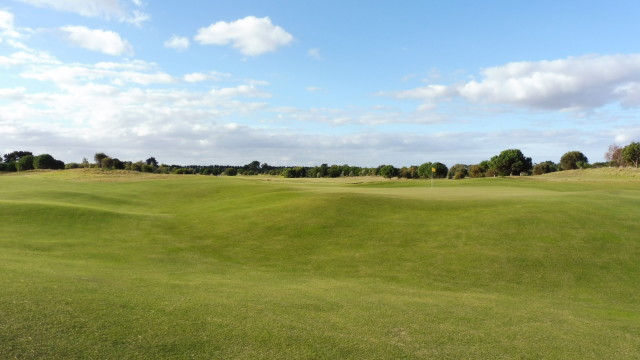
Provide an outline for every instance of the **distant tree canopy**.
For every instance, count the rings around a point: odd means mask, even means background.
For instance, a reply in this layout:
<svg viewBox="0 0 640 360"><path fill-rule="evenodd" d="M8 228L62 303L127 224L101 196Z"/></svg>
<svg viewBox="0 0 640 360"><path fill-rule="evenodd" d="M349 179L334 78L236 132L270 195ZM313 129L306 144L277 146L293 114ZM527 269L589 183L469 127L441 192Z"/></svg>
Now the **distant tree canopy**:
<svg viewBox="0 0 640 360"><path fill-rule="evenodd" d="M24 156L33 155L32 152L28 151L14 151L7 154L4 154L3 158L5 163L17 162L18 161Z"/></svg>
<svg viewBox="0 0 640 360"><path fill-rule="evenodd" d="M363 167L344 165L329 165L325 163L313 167L298 166L288 167L271 165L255 160L243 166L231 165L175 165L159 164L155 157L150 157L143 161L121 161L102 152L95 153L92 164L85 157L81 163L65 163L48 154L33 155L31 151L13 151L4 155L0 160L0 171L24 171L33 169L98 168L105 170L124 170L164 174L184 174L221 175L233 176L238 175L275 175L292 178L309 177L313 178L330 177L381 176L387 178L425 179L436 178L463 179L467 177L475 178L482 177L524 175L538 175L561 170L592 167L615 166L640 166L640 142L633 142L625 146L611 145L605 154L606 162L589 164L587 157L581 151L569 151L562 156L559 163L546 161L533 165L530 157L526 157L519 149L508 149L491 158L472 165L456 164L449 168L441 162L426 162L420 165L405 166L398 168L388 164L372 167Z"/></svg>
<svg viewBox="0 0 640 360"><path fill-rule="evenodd" d="M560 165L563 170L571 170L580 168L584 168L588 164L588 160L586 156L582 152L578 151L569 151L562 156L560 160Z"/></svg>
<svg viewBox="0 0 640 360"><path fill-rule="evenodd" d="M522 173L528 173L532 168L532 162L531 158L527 157L518 149L510 149L502 151L499 155L497 155L491 158L490 163L490 168L492 168L496 171L498 175L505 176L514 175L518 175Z"/></svg>
<svg viewBox="0 0 640 360"><path fill-rule="evenodd" d="M34 157L31 151L14 151L5 155L1 158L6 162L0 162L0 171L8 171L12 172L19 171L24 171L36 169L64 169L65 165L63 161L57 160L48 154L42 154Z"/></svg>

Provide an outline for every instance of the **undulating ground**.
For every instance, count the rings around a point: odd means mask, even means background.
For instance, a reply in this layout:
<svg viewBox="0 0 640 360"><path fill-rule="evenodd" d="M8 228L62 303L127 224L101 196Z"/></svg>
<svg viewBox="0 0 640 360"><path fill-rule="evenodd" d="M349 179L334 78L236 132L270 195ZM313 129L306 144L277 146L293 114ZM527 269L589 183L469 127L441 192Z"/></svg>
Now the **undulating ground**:
<svg viewBox="0 0 640 360"><path fill-rule="evenodd" d="M285 179L274 177L169 176L86 170L0 174L0 359L457 359L640 359L640 173L631 169L604 169L559 173L536 177L451 180L428 181L369 178L323 179Z"/></svg>

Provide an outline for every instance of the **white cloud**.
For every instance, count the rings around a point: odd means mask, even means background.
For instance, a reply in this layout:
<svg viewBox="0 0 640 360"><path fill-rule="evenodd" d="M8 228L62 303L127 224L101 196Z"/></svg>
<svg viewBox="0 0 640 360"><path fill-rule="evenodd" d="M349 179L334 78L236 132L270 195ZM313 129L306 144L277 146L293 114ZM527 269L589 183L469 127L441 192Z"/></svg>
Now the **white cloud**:
<svg viewBox="0 0 640 360"><path fill-rule="evenodd" d="M320 49L316 48L312 48L307 51L307 55L317 60L324 60L321 55L320 53Z"/></svg>
<svg viewBox="0 0 640 360"><path fill-rule="evenodd" d="M0 88L0 101L5 100L17 100L21 99L26 91L26 87L20 87L16 88Z"/></svg>
<svg viewBox="0 0 640 360"><path fill-rule="evenodd" d="M39 7L51 8L58 11L71 12L87 17L101 17L109 20L113 18L121 22L126 22L138 25L150 19L149 15L136 10L130 11L120 0L17 0L31 5ZM139 6L138 1L133 3Z"/></svg>
<svg viewBox="0 0 640 360"><path fill-rule="evenodd" d="M8 11L0 10L0 42L4 36L5 37L10 39L15 38L20 38L21 36L17 29L15 28L14 21L14 14Z"/></svg>
<svg viewBox="0 0 640 360"><path fill-rule="evenodd" d="M168 48L171 48L179 51L183 51L188 49L190 45L190 42L188 38L174 35L172 37L164 42L164 46Z"/></svg>
<svg viewBox="0 0 640 360"><path fill-rule="evenodd" d="M236 87L217 89L212 89L209 93L217 97L229 98L230 97L239 97L266 98L270 97L270 94L259 89L253 85L240 85Z"/></svg>
<svg viewBox="0 0 640 360"><path fill-rule="evenodd" d="M96 51L115 56L128 55L133 55L133 48L129 42L121 38L120 35L112 31L101 30L97 29L92 29L82 26L66 26L59 29L67 33L67 39L73 44L92 51Z"/></svg>
<svg viewBox="0 0 640 360"><path fill-rule="evenodd" d="M230 74L217 72L211 72L205 73L198 72L194 73L185 74L183 78L185 82L194 83L208 81L220 81L224 79L228 79L232 76Z"/></svg>
<svg viewBox="0 0 640 360"><path fill-rule="evenodd" d="M288 44L292 42L294 38L281 27L273 25L269 17L261 18L257 18L253 16L249 16L242 19L230 22L221 21L204 28L200 28L195 38L200 44L215 45L224 45L231 44L232 47L238 50L244 55L255 56L268 52L274 52L280 47Z"/></svg>
<svg viewBox="0 0 640 360"><path fill-rule="evenodd" d="M26 65L33 64L57 64L58 60L46 53L38 51L33 51L29 50L27 51L22 51L16 52L8 56L0 56L0 66L5 67L10 67Z"/></svg>
<svg viewBox="0 0 640 360"><path fill-rule="evenodd" d="M80 64L56 64L52 66L40 66L21 72L20 76L26 79L31 79L43 82L50 82L61 88L65 89L78 84L101 81L120 86L127 84L149 85L156 84L168 84L177 82L177 79L163 72L156 70L153 64L146 63L141 61L133 61L135 62L117 63L99 63L93 66Z"/></svg>
<svg viewBox="0 0 640 360"><path fill-rule="evenodd" d="M14 16L12 13L2 10L0 10L0 29L13 29L14 25Z"/></svg>
<svg viewBox="0 0 640 360"><path fill-rule="evenodd" d="M629 106L633 105L637 106L640 98L640 53L627 55L592 55L547 61L531 62L515 62L485 69L481 71L482 78L478 81L474 80L462 84L450 85L432 85L394 93L397 98L408 98L421 99L428 103L458 98L478 103L519 106L525 108L555 110L580 110L597 108L611 103L622 102Z"/></svg>

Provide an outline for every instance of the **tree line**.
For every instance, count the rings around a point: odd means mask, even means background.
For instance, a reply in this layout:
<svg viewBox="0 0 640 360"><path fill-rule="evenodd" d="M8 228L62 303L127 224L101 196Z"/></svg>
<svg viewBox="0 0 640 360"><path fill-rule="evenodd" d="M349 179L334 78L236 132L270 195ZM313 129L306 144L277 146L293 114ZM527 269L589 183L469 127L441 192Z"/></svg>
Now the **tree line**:
<svg viewBox="0 0 640 360"><path fill-rule="evenodd" d="M144 161L124 161L101 152L94 155L92 163L86 157L79 163L64 163L48 154L34 155L28 151L14 151L4 155L0 164L0 171L22 171L38 169L52 169L97 168L105 170L123 170L164 174L190 174L234 176L239 175L272 175L290 178L302 178L374 176L405 178L409 179L430 178L446 178L453 179L523 175L539 175L557 171L598 167L618 167L633 166L637 168L640 162L640 142L633 142L625 146L611 145L605 154L606 162L590 164L587 157L581 151L570 151L562 155L558 163L549 160L535 164L518 149L507 149L489 159L473 165L455 164L449 168L441 162L426 162L422 164L397 168L392 165L381 165L377 167L362 167L346 165L333 165L323 164L311 167L297 166L292 167L274 166L256 161L242 166L226 165L175 165L159 164L155 157L150 157Z"/></svg>
<svg viewBox="0 0 640 360"><path fill-rule="evenodd" d="M65 164L62 160L57 160L48 154L42 154L34 156L32 152L26 151L14 151L4 155L0 164L0 171L14 172L17 171L24 171L38 169L45 169L60 170L65 168Z"/></svg>

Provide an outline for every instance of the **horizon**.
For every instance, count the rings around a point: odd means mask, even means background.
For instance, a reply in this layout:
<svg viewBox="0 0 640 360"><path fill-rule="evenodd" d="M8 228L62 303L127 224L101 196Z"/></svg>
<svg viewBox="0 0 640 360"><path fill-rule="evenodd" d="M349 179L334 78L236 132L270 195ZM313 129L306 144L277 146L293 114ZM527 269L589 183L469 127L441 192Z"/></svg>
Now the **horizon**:
<svg viewBox="0 0 640 360"><path fill-rule="evenodd" d="M634 15L640 10L640 2L618 1L596 4L545 1L521 4L504 1L439 3L420 2L363 4L326 1L315 5L289 1L222 1L212 4L142 0L11 0L0 6L0 130L3 135L0 148L3 154L18 150L49 154L66 162L78 162L99 152L130 162L153 157L166 164L245 165L256 159L277 166L316 166L324 163L371 167L387 164L400 167L437 161L447 165L476 164L509 149L519 149L536 164L549 160L555 163L568 151L584 152L591 163L603 162L609 144L624 146L640 139L640 56L635 37L640 27Z"/></svg>

